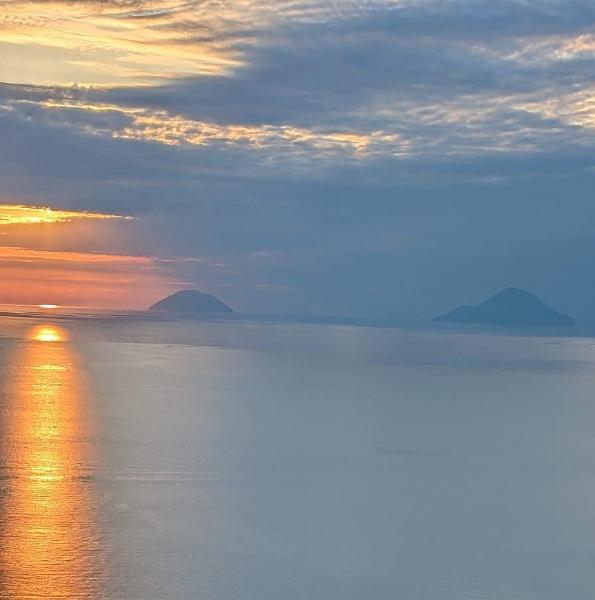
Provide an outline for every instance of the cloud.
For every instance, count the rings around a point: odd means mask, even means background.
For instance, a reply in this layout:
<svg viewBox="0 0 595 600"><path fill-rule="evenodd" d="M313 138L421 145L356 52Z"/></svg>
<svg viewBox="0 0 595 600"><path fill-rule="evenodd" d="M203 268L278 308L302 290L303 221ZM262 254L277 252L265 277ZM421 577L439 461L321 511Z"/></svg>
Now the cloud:
<svg viewBox="0 0 595 600"><path fill-rule="evenodd" d="M144 19L168 19L158 28L182 28L187 36L196 28L208 27L212 39L227 39L236 32L252 32L242 44L242 62L230 71L214 72L191 78L182 72L169 79L167 85L109 90L47 90L49 100L28 98L29 106L10 104L15 116L69 128L77 132L179 146L213 146L213 153L241 147L259 154L251 164L279 164L271 157L293 157L303 163L319 163L320 158L388 157L530 151L569 142L592 145L591 132L578 131L593 118L589 102L575 103L580 119L552 110L552 104L591 96L595 87L592 36L587 27L595 24L595 11L584 1L530 3L508 0L496 4L482 0L460 0L447 4L438 1L357 3L283 2L273 14L267 2L249 0L224 4L207 2L183 3L159 2L121 5L115 12L84 2L83 9L105 17L132 20L131 29L149 36ZM74 10L71 3L58 3L63 10ZM160 47L160 39L150 46Z"/></svg>
<svg viewBox="0 0 595 600"><path fill-rule="evenodd" d="M253 126L240 124L226 125L190 119L161 110L157 111L139 107L87 103L81 101L49 99L44 101L19 100L9 101L0 108L8 117L31 121L50 126L67 128L90 136L103 136L118 139L157 143L168 146L202 147L215 146L221 149L228 147L244 148L266 156L266 160L287 157L305 161L317 161L330 157L368 158L377 154L389 154L396 156L407 152L407 142L399 134L380 131L365 132L349 130L329 131L324 128L312 129L288 125L280 126L271 125Z"/></svg>
<svg viewBox="0 0 595 600"><path fill-rule="evenodd" d="M185 76L228 74L245 63L245 47L257 44L262 32L274 29L285 23L325 22L337 16L365 11L385 2L344 0L340 3L331 2L282 0L236 0L232 2L220 2L212 0L156 0L144 2L110 1L11 0L0 2L0 46L3 56L0 79L11 83L110 85L139 85ZM24 53L28 59L28 67L24 72L21 66Z"/></svg>
<svg viewBox="0 0 595 600"><path fill-rule="evenodd" d="M69 84L73 82L89 85L141 84L156 79L164 79L175 76L223 72L239 64L236 50L224 43L205 43L184 34L181 26L189 16L193 3L164 0L150 3L92 2L20 2L0 3L0 46L4 57L0 78L8 82L46 84ZM24 52L28 60L28 68L23 72L21 65Z"/></svg>
<svg viewBox="0 0 595 600"><path fill-rule="evenodd" d="M546 147L557 148L561 143L576 148L593 146L592 124L595 120L595 105L591 102L592 92L584 90L552 98L523 94L487 98L480 93L466 96L463 102L457 99L419 103L398 100L389 105L385 99L379 100L370 117L362 118L359 127L316 125L309 128L293 124L232 124L198 120L163 110L133 106L99 103L79 99L53 98L35 100L9 99L0 104L0 117L47 127L64 129L78 135L169 146L200 152L216 151L220 160L225 159L236 164L236 172L241 173L243 163L247 170L306 167L319 172L330 164L344 164L349 161L399 160L405 158L445 158L449 156L475 157L479 154L543 152Z"/></svg>
<svg viewBox="0 0 595 600"><path fill-rule="evenodd" d="M0 196L16 203L57 206L76 212L134 215L137 221L79 221L47 227L68 227L69 234L29 236L13 227L35 250L96 252L126 256L199 256L202 260L156 265L167 270L167 282L189 282L219 294L239 309L302 312L432 315L450 306L470 301L512 284L541 292L567 312L588 311L595 289L580 272L594 248L589 236L595 217L591 199L595 143L595 8L590 0L453 0L343 2L243 0L224 2L1 2L0 49L4 56L0 78L23 85L0 85L0 135L10 143L0 145ZM0 241L19 246L14 233Z"/></svg>
<svg viewBox="0 0 595 600"><path fill-rule="evenodd" d="M10 225L45 224L63 223L78 220L104 220L123 219L125 220L133 218L124 216L101 213L95 213L84 211L72 211L55 209L48 207L44 207L30 206L18 204L0 204L0 228Z"/></svg>

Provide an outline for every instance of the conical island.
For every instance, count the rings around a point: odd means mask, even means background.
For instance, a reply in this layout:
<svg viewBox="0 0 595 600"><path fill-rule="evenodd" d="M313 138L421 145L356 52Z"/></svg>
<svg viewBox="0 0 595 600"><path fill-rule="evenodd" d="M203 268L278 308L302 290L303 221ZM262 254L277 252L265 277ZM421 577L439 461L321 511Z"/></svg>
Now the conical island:
<svg viewBox="0 0 595 600"><path fill-rule="evenodd" d="M447 314L436 317L433 321L493 325L516 327L546 327L575 326L575 321L571 317L557 312L533 294L524 290L510 287L477 305L473 306L464 305Z"/></svg>
<svg viewBox="0 0 595 600"><path fill-rule="evenodd" d="M150 307L150 310L157 310L184 313L232 313L234 312L229 306L210 294L201 292L197 290L182 290L171 295L157 302Z"/></svg>

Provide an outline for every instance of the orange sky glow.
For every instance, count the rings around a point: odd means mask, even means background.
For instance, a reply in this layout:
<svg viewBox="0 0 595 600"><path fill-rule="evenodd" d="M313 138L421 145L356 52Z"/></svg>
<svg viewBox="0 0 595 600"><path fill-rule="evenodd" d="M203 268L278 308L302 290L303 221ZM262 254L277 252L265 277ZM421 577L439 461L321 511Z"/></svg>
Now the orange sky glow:
<svg viewBox="0 0 595 600"><path fill-rule="evenodd" d="M154 256L109 252L110 238L116 243L116 234L110 231L110 222L116 220L132 221L131 217L116 215L65 210L16 204L0 204L0 241L8 244L0 246L0 304L50 305L130 309L142 309L177 286L171 282L176 276L170 272L174 265L187 259L162 259ZM93 242L94 233L99 243L106 247L105 251L88 251L88 245ZM48 242L47 231L59 227L61 233L51 237L51 249L40 247ZM86 221L84 229L78 231L76 222ZM61 239L66 247L60 248Z"/></svg>

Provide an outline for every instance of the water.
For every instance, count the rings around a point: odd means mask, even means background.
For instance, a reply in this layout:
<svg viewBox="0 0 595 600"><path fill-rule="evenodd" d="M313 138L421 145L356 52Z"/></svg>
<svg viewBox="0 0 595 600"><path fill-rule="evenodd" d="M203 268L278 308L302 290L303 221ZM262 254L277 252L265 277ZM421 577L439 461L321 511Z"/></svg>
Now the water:
<svg viewBox="0 0 595 600"><path fill-rule="evenodd" d="M595 340L422 332L312 325L240 323L94 322L65 319L52 327L44 321L4 317L0 345L2 393L0 408L0 598L18 598L308 600L406 599L459 600L496 599L534 600L589 599L595 598L595 402Z"/></svg>

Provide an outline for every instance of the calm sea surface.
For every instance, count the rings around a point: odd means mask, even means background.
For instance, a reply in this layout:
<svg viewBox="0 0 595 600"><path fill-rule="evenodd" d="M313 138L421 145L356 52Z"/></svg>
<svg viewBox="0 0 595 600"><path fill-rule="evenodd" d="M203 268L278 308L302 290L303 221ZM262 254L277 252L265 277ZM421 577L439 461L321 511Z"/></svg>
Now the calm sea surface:
<svg viewBox="0 0 595 600"><path fill-rule="evenodd" d="M406 331L329 326L249 323L46 320L4 317L0 323L0 598L272 600L593 600L595 594L595 340Z"/></svg>

